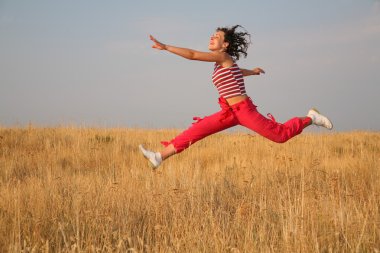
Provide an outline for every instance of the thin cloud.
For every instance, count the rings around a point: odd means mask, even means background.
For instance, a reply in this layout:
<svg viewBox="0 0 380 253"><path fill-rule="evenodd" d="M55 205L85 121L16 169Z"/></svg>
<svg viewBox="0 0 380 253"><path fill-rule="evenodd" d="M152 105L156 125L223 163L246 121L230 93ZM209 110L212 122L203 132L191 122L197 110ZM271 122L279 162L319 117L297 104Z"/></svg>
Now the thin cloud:
<svg viewBox="0 0 380 253"><path fill-rule="evenodd" d="M369 15L358 20L334 25L329 25L316 30L292 31L294 32L287 31L283 37L292 38L282 42L282 45L290 47L294 47L298 45L311 46L315 46L338 45L355 43L380 39L380 2L377 2L379 14L373 10L369 14Z"/></svg>
<svg viewBox="0 0 380 253"><path fill-rule="evenodd" d="M184 29L183 28L183 24L181 24L181 21L175 20L169 19L171 18L159 17L147 17L145 18L137 21L133 26L137 28L136 29L150 33L160 32L161 33L171 33L175 32L175 33L179 32Z"/></svg>

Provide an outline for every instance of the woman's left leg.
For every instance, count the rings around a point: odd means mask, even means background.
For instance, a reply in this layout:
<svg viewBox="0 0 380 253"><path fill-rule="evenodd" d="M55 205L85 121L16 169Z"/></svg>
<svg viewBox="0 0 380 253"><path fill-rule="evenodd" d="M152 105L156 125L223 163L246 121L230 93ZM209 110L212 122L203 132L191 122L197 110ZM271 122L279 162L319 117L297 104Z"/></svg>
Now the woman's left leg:
<svg viewBox="0 0 380 253"><path fill-rule="evenodd" d="M312 124L312 121L310 117L297 117L293 118L282 124L277 122L273 118L269 119L265 117L257 111L256 106L250 101L252 100L248 100L245 104L240 106L239 110L235 112L238 120L240 124L252 130L266 138L278 143L283 143L302 132L304 128Z"/></svg>

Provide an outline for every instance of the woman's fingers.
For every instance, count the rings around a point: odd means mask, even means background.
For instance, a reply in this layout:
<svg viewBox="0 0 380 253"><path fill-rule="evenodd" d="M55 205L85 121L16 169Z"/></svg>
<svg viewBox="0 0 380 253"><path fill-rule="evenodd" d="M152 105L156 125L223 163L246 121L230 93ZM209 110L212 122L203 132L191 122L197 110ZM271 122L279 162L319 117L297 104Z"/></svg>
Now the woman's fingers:
<svg viewBox="0 0 380 253"><path fill-rule="evenodd" d="M164 47L165 46L151 35L149 36L150 38L154 43L154 45L152 45L152 48L154 48L162 50Z"/></svg>
<svg viewBox="0 0 380 253"><path fill-rule="evenodd" d="M265 71L263 69L259 68L256 68L252 70L254 71L254 72L259 75L259 74L263 73L261 74L265 74Z"/></svg>

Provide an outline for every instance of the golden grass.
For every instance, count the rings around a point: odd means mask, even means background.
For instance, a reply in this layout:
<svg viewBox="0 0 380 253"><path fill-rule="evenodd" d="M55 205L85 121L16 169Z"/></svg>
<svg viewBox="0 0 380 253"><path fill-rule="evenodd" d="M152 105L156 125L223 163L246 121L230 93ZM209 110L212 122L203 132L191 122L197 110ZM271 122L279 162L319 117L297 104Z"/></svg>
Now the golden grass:
<svg viewBox="0 0 380 253"><path fill-rule="evenodd" d="M171 139L178 131L172 130L112 129L67 128L0 128L0 252L380 252L380 132L359 132L324 134L303 134L284 144L276 144L262 138L244 133L224 133L215 135L195 144L188 150L166 161L158 171L152 172L136 148L140 142L153 149L160 149L159 141Z"/></svg>

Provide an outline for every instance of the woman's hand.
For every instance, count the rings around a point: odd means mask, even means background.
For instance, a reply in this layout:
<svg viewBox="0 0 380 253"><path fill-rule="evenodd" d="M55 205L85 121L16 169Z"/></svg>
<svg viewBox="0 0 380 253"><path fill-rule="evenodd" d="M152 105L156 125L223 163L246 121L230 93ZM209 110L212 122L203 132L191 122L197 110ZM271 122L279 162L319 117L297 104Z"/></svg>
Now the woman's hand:
<svg viewBox="0 0 380 253"><path fill-rule="evenodd" d="M155 48L159 50L166 50L166 45L162 43L157 40L151 35L150 34L150 39L154 42L154 46L153 44L152 48Z"/></svg>
<svg viewBox="0 0 380 253"><path fill-rule="evenodd" d="M252 71L253 75L256 75L265 74L265 71L263 69L259 68L254 68Z"/></svg>

